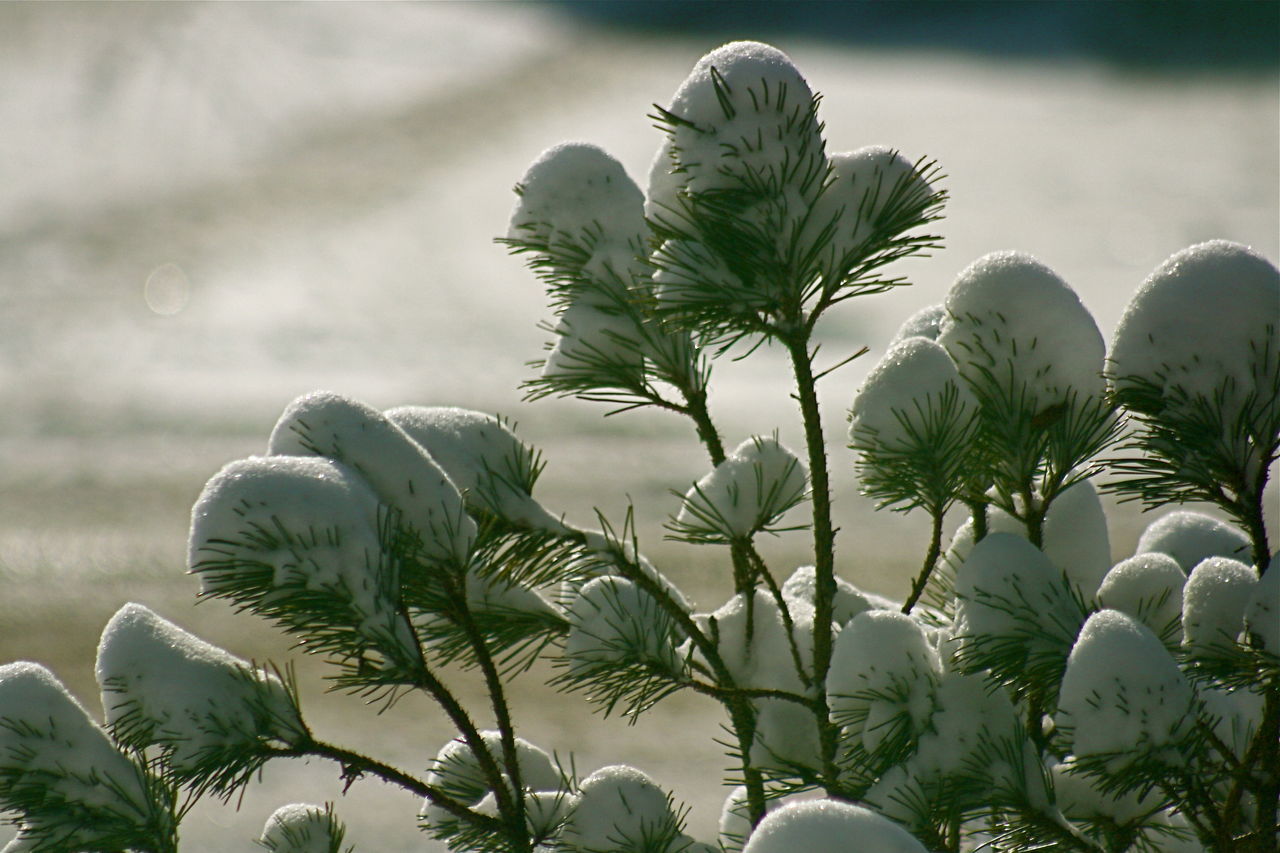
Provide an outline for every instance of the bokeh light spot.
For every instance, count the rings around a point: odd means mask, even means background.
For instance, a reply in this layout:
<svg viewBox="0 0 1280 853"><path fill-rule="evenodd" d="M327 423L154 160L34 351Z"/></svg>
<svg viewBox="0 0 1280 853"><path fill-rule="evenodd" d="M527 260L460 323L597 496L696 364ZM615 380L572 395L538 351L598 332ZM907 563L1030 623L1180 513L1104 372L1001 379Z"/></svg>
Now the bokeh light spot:
<svg viewBox="0 0 1280 853"><path fill-rule="evenodd" d="M190 298L190 282L182 268L173 263L165 263L153 269L147 277L144 287L144 299L149 309L156 314L163 316L174 316L185 308Z"/></svg>

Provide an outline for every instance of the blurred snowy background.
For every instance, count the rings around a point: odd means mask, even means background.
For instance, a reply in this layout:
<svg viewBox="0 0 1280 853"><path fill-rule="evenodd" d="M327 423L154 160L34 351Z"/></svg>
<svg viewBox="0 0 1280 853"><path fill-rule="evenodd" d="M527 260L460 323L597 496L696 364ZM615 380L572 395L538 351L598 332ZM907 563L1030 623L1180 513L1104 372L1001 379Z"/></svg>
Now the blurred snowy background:
<svg viewBox="0 0 1280 853"><path fill-rule="evenodd" d="M287 644L249 616L233 618L221 604L190 608L195 586L183 573L187 511L206 479L226 461L261 451L277 414L299 393L327 387L384 408L399 404L458 405L510 415L547 457L542 502L586 523L594 505L619 519L629 497L637 502L643 545L708 609L727 589L711 555L663 544L657 524L704 466L690 430L662 416L628 415L602 422L599 408L575 402L521 403L517 387L545 339L543 294L530 274L491 240L505 231L513 184L541 150L567 138L599 143L642 182L659 137L645 113L670 96L698 56L732 38L767 39L789 53L823 97L828 144L836 152L879 142L938 159L949 178L945 252L904 266L916 286L849 306L823 329L832 361L866 343L873 354L825 381L822 392L836 466L843 575L880 592L900 594L919 555L917 519L871 517L840 446L850 396L902 318L942 298L957 272L986 252L1014 247L1037 255L1075 287L1109 337L1132 291L1168 254L1198 241L1224 236L1280 259L1280 98L1276 3L487 3L366 4L0 3L0 658L46 662L95 710L92 663L98 630L121 603L135 599L241 655L285 659ZM695 834L710 838L719 801L716 718L699 701L675 697L635 728L593 720L584 704L551 696L530 679L517 711L529 737L548 750L577 752L580 771L628 759L691 802ZM335 799L361 850L430 850L413 829L414 800L366 782L342 800L333 766L272 767L240 809L201 806L184 833L190 850L246 851L268 813L290 798ZM429 706L406 702L367 726L356 701L313 691L307 705L319 731L420 771L448 734ZM782 362L767 352L747 363L721 365L713 403L730 444L780 426L783 440L799 444ZM1117 557L1129 554L1139 523L1127 511L1112 532ZM780 541L773 552L787 574L802 542ZM306 664L304 682L324 671Z"/></svg>

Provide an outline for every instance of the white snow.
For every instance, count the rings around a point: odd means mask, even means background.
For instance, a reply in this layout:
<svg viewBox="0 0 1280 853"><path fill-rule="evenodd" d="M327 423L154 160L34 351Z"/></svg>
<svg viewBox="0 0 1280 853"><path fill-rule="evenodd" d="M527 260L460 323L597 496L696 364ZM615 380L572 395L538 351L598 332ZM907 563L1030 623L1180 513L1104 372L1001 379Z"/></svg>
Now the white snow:
<svg viewBox="0 0 1280 853"><path fill-rule="evenodd" d="M271 434L267 450L270 455L321 456L346 465L366 480L381 502L401 512L401 521L420 537L424 554L430 559L465 562L475 536L476 524L465 512L459 491L425 450L401 429L378 411L362 403L333 393L320 391L307 394L293 401L281 416Z"/></svg>
<svg viewBox="0 0 1280 853"><path fill-rule="evenodd" d="M444 744L433 761L425 781L468 806L477 807L491 791L488 781L475 754L463 738L459 737ZM545 751L517 735L515 739L516 755L524 792L559 792L564 790L564 778L552 759ZM494 730L479 732L485 746L496 762L505 781L509 778L504 768L500 733ZM424 800L419 817L429 825L447 824L457 819L449 812L433 804L430 800Z"/></svg>
<svg viewBox="0 0 1280 853"><path fill-rule="evenodd" d="M261 746L295 746L308 736L297 706L278 677L196 637L142 605L130 602L119 609L104 628L98 649L95 673L100 688L107 725L120 728L119 737L138 746L161 744L169 753L172 766L180 772L190 772L219 755L243 754Z"/></svg>
<svg viewBox="0 0 1280 853"><path fill-rule="evenodd" d="M282 806L269 816L262 831L261 844L273 853L333 853L334 846L338 839L333 836L337 823L330 808L314 805L297 803Z"/></svg>
<svg viewBox="0 0 1280 853"><path fill-rule="evenodd" d="M1105 793L1097 789L1097 780L1083 774L1071 772L1070 765L1059 763L1049 767L1056 804L1066 817L1079 820L1091 820L1106 819L1124 824L1150 814L1160 805L1161 797L1155 792L1146 792L1145 796L1139 791L1109 792Z"/></svg>
<svg viewBox="0 0 1280 853"><path fill-rule="evenodd" d="M573 669L589 668L601 663L623 663L640 660L659 661L673 670L678 664L669 629L671 623L656 601L630 581L617 576L605 576L593 579L583 587L569 609L568 616L570 628L565 641L564 653Z"/></svg>
<svg viewBox="0 0 1280 853"><path fill-rule="evenodd" d="M753 828L750 821L747 791L745 786L741 785L732 789L723 804L718 824L718 841L724 853L740 853ZM766 813L776 806L776 801L768 801L766 805Z"/></svg>
<svg viewBox="0 0 1280 853"><path fill-rule="evenodd" d="M1092 480L1082 480L1058 495L1050 505L1042 526L1043 550L1057 568L1062 571L1075 587L1079 595L1086 600L1095 592L1111 565L1111 550L1106 516Z"/></svg>
<svg viewBox="0 0 1280 853"><path fill-rule="evenodd" d="M1260 580L1253 568L1239 561L1224 557L1210 557L1198 563L1189 575L1183 590L1183 644L1195 648L1233 645L1244 628L1244 616Z"/></svg>
<svg viewBox="0 0 1280 853"><path fill-rule="evenodd" d="M1187 577L1175 559L1161 552L1150 552L1136 555L1120 562L1110 569L1098 589L1096 597L1101 607L1122 611L1144 623L1163 640L1181 641L1183 588Z"/></svg>
<svg viewBox="0 0 1280 853"><path fill-rule="evenodd" d="M681 525L718 534L726 539L746 538L773 523L781 514L801 500L807 487L807 473L793 452L771 437L758 436L746 440L731 452L726 459L700 480L686 494L676 522Z"/></svg>
<svg viewBox="0 0 1280 853"><path fill-rule="evenodd" d="M813 204L800 240L806 248L818 242L819 234L829 229L832 235L820 253L822 271L827 278L837 280L858 262L870 256L872 238L883 238L887 233L886 228L903 210L919 204L932 193L930 186L916 170L914 164L894 149L876 144L850 152L830 154L827 160L830 171L829 183Z"/></svg>
<svg viewBox="0 0 1280 853"><path fill-rule="evenodd" d="M1202 683L1197 689L1205 714L1213 720L1214 730L1220 741L1231 747L1237 759L1243 760L1263 719L1264 701L1261 693L1252 689L1242 688L1229 691Z"/></svg>
<svg viewBox="0 0 1280 853"><path fill-rule="evenodd" d="M860 739L867 752L874 753L884 744L918 737L934 710L934 694L942 669L941 661L920 623L909 615L887 610L876 610L863 613L854 618L836 639L827 681L827 694L832 721L847 728L850 738Z"/></svg>
<svg viewBox="0 0 1280 853"><path fill-rule="evenodd" d="M1254 590L1245 612L1246 627L1252 639L1274 655L1280 656L1280 554L1272 556L1268 571L1262 575Z"/></svg>
<svg viewBox="0 0 1280 853"><path fill-rule="evenodd" d="M742 853L849 853L852 841L856 840L857 850L878 853L926 853L926 848L898 824L861 806L829 799L819 799L786 803L766 816L757 827Z"/></svg>
<svg viewBox="0 0 1280 853"><path fill-rule="evenodd" d="M1224 401L1229 410L1253 392L1268 400L1274 393L1276 373L1280 366L1280 273L1272 263L1245 246L1221 239L1187 247L1168 258L1149 276L1131 300L1117 328L1108 373L1118 390L1130 388L1134 379L1153 383L1169 403L1170 392L1178 388L1189 396L1212 400L1227 382Z"/></svg>
<svg viewBox="0 0 1280 853"><path fill-rule="evenodd" d="M1007 251L987 254L962 271L946 297L947 314L938 340L954 358L962 375L971 382L982 382L988 370L999 387L1019 394L1024 385L1031 405L1037 410L1062 402L1070 390L1087 397L1101 396L1104 389L1102 375L1105 344L1095 322L1072 288L1049 268L1028 254Z"/></svg>
<svg viewBox="0 0 1280 853"><path fill-rule="evenodd" d="M386 411L385 416L421 445L461 492L468 506L490 512L512 523L553 531L563 531L564 527L533 499L530 491L536 475L534 450L522 442L508 425L491 415L455 407L402 406Z"/></svg>
<svg viewBox="0 0 1280 853"><path fill-rule="evenodd" d="M554 329L556 339L543 367L542 376L594 377L604 371L614 372L620 368L637 375L642 368L641 344L642 338L629 317L600 308L589 296L583 296L568 306L559 317Z"/></svg>
<svg viewBox="0 0 1280 853"><path fill-rule="evenodd" d="M736 595L712 614L696 614L694 619L704 631L718 637L718 652L738 687L787 690L798 693L804 693L803 682L796 670L786 627L777 604L767 592L756 588L753 595L749 622L746 594ZM812 627L795 618L806 614L793 613L795 642L804 666L811 666L812 644ZM752 630L748 637L748 624Z"/></svg>
<svg viewBox="0 0 1280 853"><path fill-rule="evenodd" d="M253 457L228 464L208 482L193 508L188 565L199 575L203 594L236 594L264 583L278 591L267 594L287 596L291 590L322 591L350 604L355 627L375 643L413 644L395 605L394 580L381 555L378 499L363 479L348 467L326 459L289 456Z"/></svg>
<svg viewBox="0 0 1280 853"><path fill-rule="evenodd" d="M813 94L803 76L785 54L770 45L747 41L731 42L701 57L673 97L668 111L693 126L679 123L671 131L673 150L682 171L682 183L690 192L738 188L746 175L771 175L781 178L783 162L793 164L803 144L811 156L822 157L822 145L816 121L801 122L796 128L785 128L794 111L807 109ZM821 181L815 180L807 201L811 202ZM716 78L724 84L718 96Z"/></svg>
<svg viewBox="0 0 1280 853"><path fill-rule="evenodd" d="M952 416L946 422L948 434L962 426L976 413L977 403L968 386L962 380L955 364L942 345L923 337L910 337L894 345L869 373L852 404L849 437L855 443L868 443L890 450L913 450L933 439L937 429L928 429L928 425L938 419L944 397L954 395L955 403Z"/></svg>
<svg viewBox="0 0 1280 853"><path fill-rule="evenodd" d="M1189 510L1174 510L1152 522L1141 535L1136 546L1136 553L1160 552L1167 554L1177 561L1185 573L1189 573L1201 561L1212 556L1222 556L1239 560L1248 558L1251 543L1243 532L1227 523L1202 513Z"/></svg>
<svg viewBox="0 0 1280 853"><path fill-rule="evenodd" d="M582 781L579 788L580 798L566 820L560 839L561 843L574 850L594 851L631 849L660 850L655 847L641 847L641 841L670 835L674 841L677 821L667 794L639 769L625 765L611 765L599 769Z"/></svg>
<svg viewBox="0 0 1280 853"><path fill-rule="evenodd" d="M95 822L143 825L151 810L141 770L118 749L79 703L48 669L36 663L19 661L0 666L0 772L7 782L0 794L0 807L7 805L5 791L43 792L41 798L58 817L59 804L73 804L93 812ZM31 829L54 828L49 817L34 809L22 816ZM75 840L90 846L94 835L90 825Z"/></svg>
<svg viewBox="0 0 1280 853"><path fill-rule="evenodd" d="M957 621L965 626L965 632L976 638L987 637L1019 638L1024 641L1027 651L1032 654L1055 649L1060 642L1074 637L1083 615L1064 589L1061 571L1054 566L1046 555L1023 537L1012 533L991 532L971 549L958 570L956 579ZM972 641L962 638L961 645Z"/></svg>
<svg viewBox="0 0 1280 853"><path fill-rule="evenodd" d="M820 772L822 765L821 744L814 714L810 708L788 700L773 698L756 699L756 735L750 754L752 764L766 771L775 771L785 775L793 773L796 766L807 768L812 773Z"/></svg>
<svg viewBox="0 0 1280 853"><path fill-rule="evenodd" d="M859 614L872 609L883 609L873 595L865 592L838 575L836 579L836 591L832 604L832 620L835 625L842 627ZM797 604L812 613L816 596L816 568L812 565L805 565L797 568L781 587L782 595L792 612L796 612Z"/></svg>
<svg viewBox="0 0 1280 853"><path fill-rule="evenodd" d="M644 196L619 162L595 145L568 141L544 151L528 169L518 184L519 196L511 216L507 238L580 251L582 270L603 286L625 286L632 277L645 274L644 257L648 232L644 219Z"/></svg>
<svg viewBox="0 0 1280 853"><path fill-rule="evenodd" d="M1113 766L1123 766L1128 758L1140 756L1150 760L1162 760L1176 767L1186 760L1176 749L1186 736L1193 717L1194 695L1190 684L1155 634L1135 618L1116 610L1102 609L1088 617L1070 654L1061 685L1056 722L1069 735L1072 752L1078 757L1109 756Z"/></svg>
<svg viewBox="0 0 1280 853"><path fill-rule="evenodd" d="M935 304L920 309L901 324L889 342L889 348L900 342L912 337L922 337L935 341L939 338L942 326L947 315L945 304Z"/></svg>

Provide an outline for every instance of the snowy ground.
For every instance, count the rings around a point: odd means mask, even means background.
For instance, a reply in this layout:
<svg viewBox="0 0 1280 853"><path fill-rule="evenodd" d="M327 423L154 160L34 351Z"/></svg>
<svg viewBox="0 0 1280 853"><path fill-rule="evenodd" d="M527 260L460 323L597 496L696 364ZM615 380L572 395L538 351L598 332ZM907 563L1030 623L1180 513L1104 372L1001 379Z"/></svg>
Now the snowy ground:
<svg viewBox="0 0 1280 853"><path fill-rule="evenodd" d="M435 3L423 5L119 4L0 4L0 497L0 660L38 659L55 667L82 698L91 699L93 648L99 628L121 603L134 598L242 655L283 655L283 645L251 620L208 605L190 611L191 581L182 575L187 510L206 478L225 461L260 451L277 413L297 394L327 387L384 407L407 403L462 405L512 415L548 458L543 502L585 522L595 504L617 519L631 496L653 553L708 608L722 591L704 554L689 555L660 542L656 524L703 465L685 426L659 417L621 416L603 423L587 403L520 404L517 386L542 343L543 296L530 275L491 241L505 230L513 183L541 149L567 138L600 143L642 180L658 138L645 112L671 94L695 59L724 39L662 40L586 29L534 4ZM1012 247L1035 254L1073 284L1109 336L1135 286L1170 253L1195 242L1224 236L1280 258L1280 103L1274 78L1190 73L1155 77L1067 59L1042 64L845 47L799 40L780 42L824 97L823 113L833 151L881 142L940 160L952 195L940 256L906 268L917 286L849 308L824 331L832 362L865 342L876 356L901 318L941 298L954 275L983 253ZM536 743L577 756L582 773L620 758L637 763L694 805L693 827L706 838L718 807L716 717L677 696L634 729L588 720L584 706L551 698L531 680L517 711ZM903 568L918 561L915 519L875 519L854 496L850 467L835 443L845 576L886 593L901 589ZM190 850L253 850L248 840L282 798L340 799L331 767L273 768L239 811L202 807L186 827ZM352 701L316 696L309 704L322 731L420 770L447 734L430 707L405 702L361 732ZM769 354L722 368L714 402L730 442L780 426L783 440L798 443L781 362ZM425 850L412 827L413 802L368 783L338 804L361 850ZM870 358L825 381L823 403L833 437ZM1112 533L1120 557L1136 538L1132 519ZM784 565L796 551L785 541L774 552Z"/></svg>

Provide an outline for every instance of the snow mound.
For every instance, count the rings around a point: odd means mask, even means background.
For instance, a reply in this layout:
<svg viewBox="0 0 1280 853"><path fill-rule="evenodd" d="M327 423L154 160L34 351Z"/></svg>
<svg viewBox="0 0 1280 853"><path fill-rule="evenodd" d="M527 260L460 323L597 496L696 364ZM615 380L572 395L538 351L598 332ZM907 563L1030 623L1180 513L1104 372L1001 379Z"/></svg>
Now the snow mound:
<svg viewBox="0 0 1280 853"><path fill-rule="evenodd" d="M1101 607L1122 611L1147 625L1157 636L1166 641L1176 636L1180 640L1184 585L1187 577L1174 558L1162 552L1151 552L1136 555L1118 563L1108 571L1097 591L1096 599Z"/></svg>
<svg viewBox="0 0 1280 853"><path fill-rule="evenodd" d="M565 822L560 842L575 850L639 850L674 853L687 845L678 831L679 822L672 808L669 796L641 771L626 765L612 765L599 769L581 782L579 799Z"/></svg>
<svg viewBox="0 0 1280 853"><path fill-rule="evenodd" d="M1020 394L1025 387L1028 402L1035 412L1064 401L1071 391L1083 397L1101 397L1104 387L1102 376L1105 344L1094 320L1075 292L1056 273L1029 255L1016 252L998 252L984 256L962 271L948 294L945 305L947 312L938 341L948 350L965 379L978 384L993 382L1006 393Z"/></svg>
<svg viewBox="0 0 1280 853"><path fill-rule="evenodd" d="M1189 647L1233 646L1244 627L1245 614L1260 579L1251 567L1239 561L1224 557L1209 557L1198 564L1189 575L1183 590L1183 644Z"/></svg>
<svg viewBox="0 0 1280 853"><path fill-rule="evenodd" d="M834 625L842 627L859 614L874 609L884 609L873 595L866 593L850 582L836 576L836 591L832 604L832 618ZM781 589L782 595L792 612L812 612L816 596L816 567L812 565L799 566L784 583Z"/></svg>
<svg viewBox="0 0 1280 853"><path fill-rule="evenodd" d="M468 806L476 807L491 793L490 782L480 760L465 739L460 737L446 743L436 755L426 779L427 783ZM559 792L564 790L564 777L551 758L545 751L522 738L515 737L515 747L522 788L527 792ZM437 827L455 822L456 816L428 800L424 800L419 816L427 825ZM510 783L504 768L502 745L499 732L491 730L479 732L486 750L492 756L503 779Z"/></svg>
<svg viewBox="0 0 1280 853"><path fill-rule="evenodd" d="M1216 394L1225 394L1224 403L1231 408L1255 393L1265 401L1274 395L1280 363L1280 270L1248 247L1221 239L1192 246L1172 255L1153 272L1134 295L1117 328L1108 372L1117 391L1122 394L1148 384L1166 404L1184 405L1197 398L1213 401Z"/></svg>
<svg viewBox="0 0 1280 853"><path fill-rule="evenodd" d="M1252 639L1272 654L1280 656L1280 554L1271 558L1269 570L1262 576L1255 588L1245 613L1246 627Z"/></svg>
<svg viewBox="0 0 1280 853"><path fill-rule="evenodd" d="M954 399L954 409L945 423L963 425L976 412L977 403L969 388L962 380L955 364L942 345L923 337L910 337L894 345L871 371L853 401L849 432L850 440L856 443L871 443L890 450L911 450L927 442L934 431L928 428L944 411L943 400Z"/></svg>
<svg viewBox="0 0 1280 853"><path fill-rule="evenodd" d="M694 485L686 494L676 521L678 527L710 537L721 537L726 540L746 538L772 524L785 512L803 499L807 486L807 473L795 455L774 438L759 436L745 440L721 463Z"/></svg>
<svg viewBox="0 0 1280 853"><path fill-rule="evenodd" d="M1161 552L1167 554L1177 561L1185 573L1189 574L1194 567L1206 558L1219 556L1245 560L1250 552L1250 541L1243 532L1225 522L1202 513L1189 510L1175 510L1159 518L1149 525L1140 536L1135 553Z"/></svg>
<svg viewBox="0 0 1280 853"><path fill-rule="evenodd" d="M1082 600L1092 596L1111 566L1111 549L1106 515L1092 480L1082 480L1060 493L1050 505L1043 524L1043 550L1057 568L1071 581Z"/></svg>
<svg viewBox="0 0 1280 853"><path fill-rule="evenodd" d="M122 741L139 748L158 744L168 753L171 764L178 773L194 776L267 746L297 746L309 736L296 704L280 679L187 632L142 605L130 602L119 609L104 628L98 649L95 673L100 687L107 723Z"/></svg>
<svg viewBox="0 0 1280 853"><path fill-rule="evenodd" d="M337 853L344 834L341 824L328 806L323 807L309 804L290 804L281 807L268 817L263 829L260 844L273 853Z"/></svg>
<svg viewBox="0 0 1280 853"><path fill-rule="evenodd" d="M947 315L945 304L937 304L922 308L901 324L888 344L891 349L896 344L912 337L923 337L937 342Z"/></svg>
<svg viewBox="0 0 1280 853"><path fill-rule="evenodd" d="M827 799L790 802L767 815L756 828L742 853L849 853L851 843L856 839L857 849L869 853L926 853L926 848L898 824L861 806Z"/></svg>
<svg viewBox="0 0 1280 853"><path fill-rule="evenodd" d="M570 607L568 615L570 626L563 651L573 669L589 669L600 663L655 662L669 671L677 670L678 664L673 637L674 627L670 619L653 598L630 581L615 575L594 578L582 588Z"/></svg>
<svg viewBox="0 0 1280 853"><path fill-rule="evenodd" d="M420 538L424 555L432 560L466 562L476 531L475 523L465 514L461 494L437 463L406 432L374 408L331 392L312 392L293 401L282 414L269 438L268 453L273 456L320 456L344 464L364 478L382 503L399 511L401 522Z"/></svg>
<svg viewBox="0 0 1280 853"><path fill-rule="evenodd" d="M1057 723L1068 734L1075 757L1102 757L1117 771L1128 759L1159 760L1175 765L1185 760L1178 749L1194 721L1194 697L1191 685L1155 634L1139 621L1119 611L1104 609L1088 617L1069 656L1060 690Z"/></svg>

